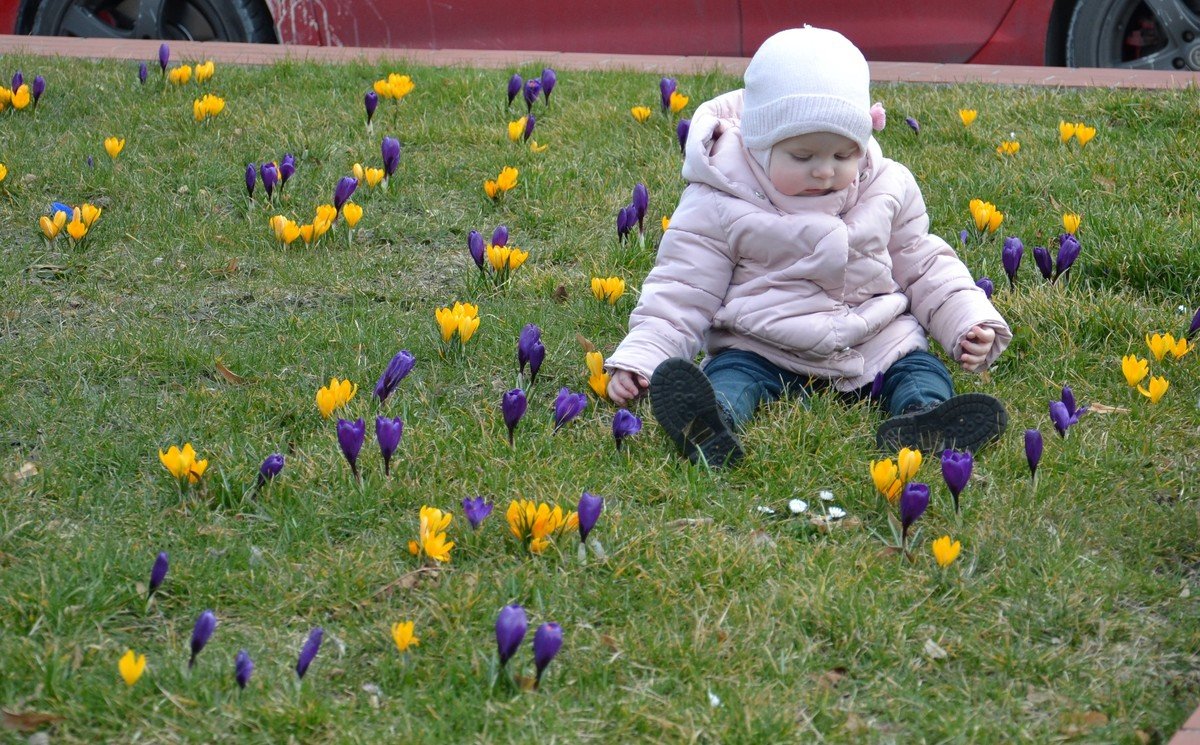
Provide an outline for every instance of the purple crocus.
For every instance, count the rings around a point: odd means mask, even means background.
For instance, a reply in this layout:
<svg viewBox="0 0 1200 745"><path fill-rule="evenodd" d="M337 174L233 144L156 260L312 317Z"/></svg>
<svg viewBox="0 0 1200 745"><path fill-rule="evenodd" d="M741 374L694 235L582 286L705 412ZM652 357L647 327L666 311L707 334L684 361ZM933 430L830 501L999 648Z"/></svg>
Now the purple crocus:
<svg viewBox="0 0 1200 745"><path fill-rule="evenodd" d="M1186 333L1186 337L1190 340L1200 329L1200 308L1197 309Z"/></svg>
<svg viewBox="0 0 1200 745"><path fill-rule="evenodd" d="M510 446L514 443L514 430L527 409L527 399L524 391L518 388L506 392L502 398L502 413L508 432L508 439Z"/></svg>
<svg viewBox="0 0 1200 745"><path fill-rule="evenodd" d="M960 242L964 247L968 243L969 235L969 231L966 229L962 229L959 234Z"/></svg>
<svg viewBox="0 0 1200 745"><path fill-rule="evenodd" d="M381 145L381 151L385 176L390 177L398 168L401 151L401 147L400 142L396 138L388 136L383 138Z"/></svg>
<svg viewBox="0 0 1200 745"><path fill-rule="evenodd" d="M1049 280L1052 278L1054 269L1052 258L1047 248L1039 246L1032 248L1032 254L1036 265L1045 280Z"/></svg>
<svg viewBox="0 0 1200 745"><path fill-rule="evenodd" d="M919 519L928 506L930 495L930 490L927 484L916 482L911 482L905 485L900 497L899 504L902 529L902 549L906 546L907 531L914 522Z"/></svg>
<svg viewBox="0 0 1200 745"><path fill-rule="evenodd" d="M138 78L140 83L143 84L145 83L148 76L148 68L146 63L142 62L139 66L138 73Z"/></svg>
<svg viewBox="0 0 1200 745"><path fill-rule="evenodd" d="M583 491L577 507L578 524L581 542L586 542L588 535L594 527L604 507L604 498Z"/></svg>
<svg viewBox="0 0 1200 745"><path fill-rule="evenodd" d="M1054 275L1052 281L1056 282L1058 278L1064 276L1069 270L1078 257L1081 251L1081 245L1075 237L1067 232L1059 236L1059 248L1056 255Z"/></svg>
<svg viewBox="0 0 1200 745"><path fill-rule="evenodd" d="M536 671L534 686L537 689L544 671L560 650L563 642L562 628L558 623L548 622L540 625L535 632L533 646Z"/></svg>
<svg viewBox="0 0 1200 745"><path fill-rule="evenodd" d="M23 73L19 70L14 73L11 82L11 90L15 93L20 86L24 83Z"/></svg>
<svg viewBox="0 0 1200 745"><path fill-rule="evenodd" d="M623 408L618 410L613 419L612 430L617 450L620 450L625 439L639 433L642 427L642 420L627 409Z"/></svg>
<svg viewBox="0 0 1200 745"><path fill-rule="evenodd" d="M659 82L662 109L664 113L669 111L671 95L677 90L677 83L676 79L667 77L662 77Z"/></svg>
<svg viewBox="0 0 1200 745"><path fill-rule="evenodd" d="M680 119L676 127L676 133L680 148L681 154L685 153L686 149L686 144L690 129L690 119Z"/></svg>
<svg viewBox="0 0 1200 745"><path fill-rule="evenodd" d="M303 679L309 667L317 655L319 651L323 638L323 627L315 627L310 632L299 654L296 668L296 672L299 678Z"/></svg>
<svg viewBox="0 0 1200 745"><path fill-rule="evenodd" d="M374 390L374 394L382 404L387 399L397 386L411 371L415 365L415 357L408 349L402 349L390 360L377 382Z"/></svg>
<svg viewBox="0 0 1200 745"><path fill-rule="evenodd" d="M868 396L871 401L878 401L882 398L884 382L884 371L878 371L875 375L872 381Z"/></svg>
<svg viewBox="0 0 1200 745"><path fill-rule="evenodd" d="M913 117L906 117L905 122L914 132L914 133L919 135L920 131L920 125L918 120Z"/></svg>
<svg viewBox="0 0 1200 745"><path fill-rule="evenodd" d="M38 101L43 94L46 88L46 82L43 76L37 75L34 79L31 86L31 91L33 106L36 109Z"/></svg>
<svg viewBox="0 0 1200 745"><path fill-rule="evenodd" d="M508 104L509 107L518 93L520 93L524 85L524 81L520 75L515 72L509 79L507 88Z"/></svg>
<svg viewBox="0 0 1200 745"><path fill-rule="evenodd" d="M992 296L995 289L994 282L988 277L982 277L974 283L983 291L989 300Z"/></svg>
<svg viewBox="0 0 1200 745"><path fill-rule="evenodd" d="M959 496L969 481L973 468L973 457L969 451L959 451L951 449L942 451L941 462L942 474L945 482L952 495L956 515L959 511Z"/></svg>
<svg viewBox="0 0 1200 745"><path fill-rule="evenodd" d="M148 595L148 600L158 590L167 575L169 568L169 558L167 552L160 552L157 556L152 567L149 584Z"/></svg>
<svg viewBox="0 0 1200 745"><path fill-rule="evenodd" d="M279 182L279 186L281 193L290 178L294 175L296 169L294 156L290 153L285 153L279 164L278 170Z"/></svg>
<svg viewBox="0 0 1200 745"><path fill-rule="evenodd" d="M509 229L504 225L498 225L494 230L491 239L491 245L496 246L506 246L509 236Z"/></svg>
<svg viewBox="0 0 1200 745"><path fill-rule="evenodd" d="M369 127L372 121L373 116L377 108L379 101L378 94L373 90L369 90L364 97L364 106L366 114L366 122Z"/></svg>
<svg viewBox="0 0 1200 745"><path fill-rule="evenodd" d="M252 163L247 165L245 173L245 182L249 198L253 198L254 189L257 181L258 171L256 166Z"/></svg>
<svg viewBox="0 0 1200 745"><path fill-rule="evenodd" d="M257 486L260 488L273 479L281 472L285 464L285 459L282 453L275 453L268 456L260 466L257 478Z"/></svg>
<svg viewBox="0 0 1200 745"><path fill-rule="evenodd" d="M627 241L629 234L637 220L635 207L629 205L621 208L618 212L616 225L619 241L623 243Z"/></svg>
<svg viewBox="0 0 1200 745"><path fill-rule="evenodd" d="M557 76L555 71L551 68L543 68L540 79L543 95L548 106L549 98L557 82Z"/></svg>
<svg viewBox="0 0 1200 745"><path fill-rule="evenodd" d="M1002 250L1002 263L1010 283L1010 288L1015 286L1016 277L1024 252L1024 247L1022 241L1016 236L1005 238Z"/></svg>
<svg viewBox="0 0 1200 745"><path fill-rule="evenodd" d="M498 654L501 667L505 666L508 660L515 654L523 640L527 630L527 618L523 606L512 604L502 608L497 617L495 627Z"/></svg>
<svg viewBox="0 0 1200 745"><path fill-rule="evenodd" d="M527 116L523 136L523 141L528 141L530 138L536 124L536 117L530 113Z"/></svg>
<svg viewBox="0 0 1200 745"><path fill-rule="evenodd" d="M264 162L260 167L259 172L265 189L269 200L272 195L274 188L278 181L279 174L276 165L272 162Z"/></svg>
<svg viewBox="0 0 1200 745"><path fill-rule="evenodd" d="M89 168L93 168L94 167L94 163L93 156L89 154L86 159L86 163Z"/></svg>
<svg viewBox="0 0 1200 745"><path fill-rule="evenodd" d="M358 477L357 464L357 459L365 438L365 422L361 417L353 422L339 418L337 425L337 437L340 447L356 478Z"/></svg>
<svg viewBox="0 0 1200 745"><path fill-rule="evenodd" d="M246 687L253 673L255 666L246 649L240 649L235 656L235 679L239 687L244 690Z"/></svg>
<svg viewBox="0 0 1200 745"><path fill-rule="evenodd" d="M1078 422L1078 415L1073 416L1067 409L1067 406L1060 400L1050 401L1049 408L1049 415L1056 429L1062 438L1066 438L1069 427Z"/></svg>
<svg viewBox="0 0 1200 745"><path fill-rule="evenodd" d="M1088 409L1088 405L1077 406L1075 397L1070 386L1063 386L1061 394L1061 400L1069 415L1077 420L1081 416L1086 413Z"/></svg>
<svg viewBox="0 0 1200 745"><path fill-rule="evenodd" d="M525 365L530 364L530 386L534 384L538 371L545 356L546 350L540 338L540 328L535 324L528 324L523 327L518 340L517 351L517 358L520 374L524 373Z"/></svg>
<svg viewBox="0 0 1200 745"><path fill-rule="evenodd" d="M211 610L204 610L195 622L191 638L191 656L187 667L193 667L197 656L209 641L217 625L217 618Z"/></svg>
<svg viewBox="0 0 1200 745"><path fill-rule="evenodd" d="M554 432L556 432L563 426L579 416L587 407L587 397L585 393L573 394L568 387L562 387L559 392L554 405L554 419L555 423Z"/></svg>
<svg viewBox="0 0 1200 745"><path fill-rule="evenodd" d="M1044 443L1042 435L1038 429L1026 429L1024 435L1025 452L1031 474L1031 478L1036 478L1036 472L1043 453Z"/></svg>
<svg viewBox="0 0 1200 745"><path fill-rule="evenodd" d="M475 230L470 230L468 237L468 250L473 260L482 273L485 269L486 247L485 242L481 234Z"/></svg>
<svg viewBox="0 0 1200 745"><path fill-rule="evenodd" d="M542 89L541 82L535 78L531 78L525 82L523 90L524 99L527 105L527 110L531 111L532 106L540 95Z"/></svg>
<svg viewBox="0 0 1200 745"><path fill-rule="evenodd" d="M633 189L632 196L632 205L636 214L639 233L644 232L644 218L647 212L649 198L648 191L644 183L637 183Z"/></svg>
<svg viewBox="0 0 1200 745"><path fill-rule="evenodd" d="M377 440L385 466L385 475L390 475L390 460L400 443L403 432L403 422L400 417L391 418L384 416L376 416L376 432Z"/></svg>
<svg viewBox="0 0 1200 745"><path fill-rule="evenodd" d="M493 503L485 500L481 495L474 498L463 498L462 503L463 511L466 518L473 529L478 529L482 523L491 513L494 507Z"/></svg>
<svg viewBox="0 0 1200 745"><path fill-rule="evenodd" d="M160 45L158 53L158 60L160 65L161 71L164 76L170 59L170 52L168 44L164 43Z"/></svg>
<svg viewBox="0 0 1200 745"><path fill-rule="evenodd" d="M348 201L358 186L358 180L351 176L345 176L340 179L335 189L333 197L333 203L336 210L340 211L345 202Z"/></svg>

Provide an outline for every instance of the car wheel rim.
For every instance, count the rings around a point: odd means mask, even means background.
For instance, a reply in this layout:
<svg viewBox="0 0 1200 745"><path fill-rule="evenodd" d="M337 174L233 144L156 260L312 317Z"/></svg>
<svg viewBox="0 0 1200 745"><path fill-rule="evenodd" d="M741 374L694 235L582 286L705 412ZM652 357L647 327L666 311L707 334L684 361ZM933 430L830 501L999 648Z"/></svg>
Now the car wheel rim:
<svg viewBox="0 0 1200 745"><path fill-rule="evenodd" d="M1184 69L1200 70L1200 0L1137 0L1130 2L1115 4L1102 23L1097 53L1099 66L1139 69L1179 70Z"/></svg>
<svg viewBox="0 0 1200 745"><path fill-rule="evenodd" d="M217 16L211 12L207 4L198 2L178 2L166 3L162 0L108 0L92 1L82 0L68 5L60 20L56 33L62 35L85 37L185 40L203 41L224 38L224 31Z"/></svg>

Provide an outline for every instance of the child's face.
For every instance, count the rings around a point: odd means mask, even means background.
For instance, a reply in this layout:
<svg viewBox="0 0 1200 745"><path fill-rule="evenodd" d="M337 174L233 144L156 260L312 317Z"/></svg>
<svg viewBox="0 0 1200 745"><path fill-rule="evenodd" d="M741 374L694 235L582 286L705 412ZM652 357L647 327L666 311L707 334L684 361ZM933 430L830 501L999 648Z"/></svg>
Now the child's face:
<svg viewBox="0 0 1200 745"><path fill-rule="evenodd" d="M859 146L847 137L838 134L825 132L815 132L795 136L781 141L772 147L769 164L768 176L773 186L782 193L789 196L818 196L846 188L858 177Z"/></svg>

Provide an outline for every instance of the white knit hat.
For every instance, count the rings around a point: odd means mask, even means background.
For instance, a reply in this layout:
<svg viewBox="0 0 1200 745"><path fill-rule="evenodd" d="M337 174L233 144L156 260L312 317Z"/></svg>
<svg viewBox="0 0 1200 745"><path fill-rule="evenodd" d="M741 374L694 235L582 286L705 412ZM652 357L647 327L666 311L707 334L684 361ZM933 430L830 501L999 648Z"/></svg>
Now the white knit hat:
<svg viewBox="0 0 1200 745"><path fill-rule="evenodd" d="M806 26L779 32L764 41L752 58L744 75L745 86L742 123L742 135L745 146L752 151L767 151L778 142L794 136L815 132L830 132L842 135L856 142L864 153L872 131L869 90L869 68L863 55L846 37L835 31Z"/></svg>

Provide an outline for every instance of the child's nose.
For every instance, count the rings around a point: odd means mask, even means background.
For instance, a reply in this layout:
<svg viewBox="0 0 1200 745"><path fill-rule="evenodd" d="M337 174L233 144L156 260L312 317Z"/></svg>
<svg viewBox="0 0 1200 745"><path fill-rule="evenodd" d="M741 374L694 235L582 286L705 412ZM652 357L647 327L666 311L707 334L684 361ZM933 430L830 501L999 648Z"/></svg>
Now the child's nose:
<svg viewBox="0 0 1200 745"><path fill-rule="evenodd" d="M826 161L822 161L814 165L814 175L818 177L825 178L831 177L833 174L833 165Z"/></svg>

